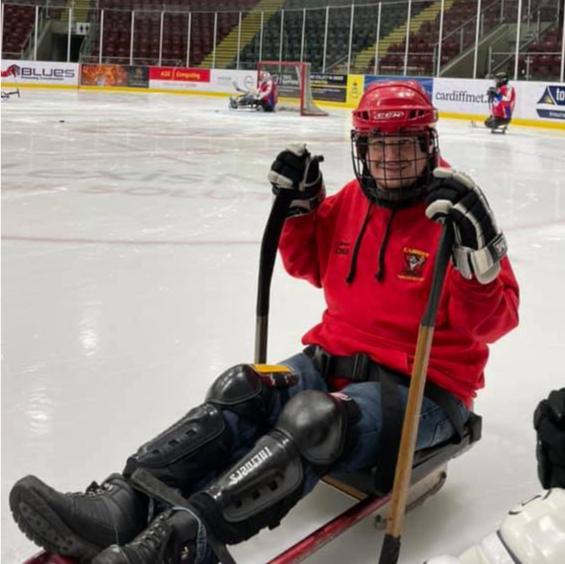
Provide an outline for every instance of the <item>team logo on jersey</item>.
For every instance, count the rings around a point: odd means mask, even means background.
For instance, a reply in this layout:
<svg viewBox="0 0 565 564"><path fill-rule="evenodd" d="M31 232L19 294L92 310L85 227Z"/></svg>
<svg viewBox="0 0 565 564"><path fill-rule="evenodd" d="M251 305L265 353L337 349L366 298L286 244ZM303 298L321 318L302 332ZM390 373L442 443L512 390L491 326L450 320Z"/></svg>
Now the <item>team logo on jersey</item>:
<svg viewBox="0 0 565 564"><path fill-rule="evenodd" d="M565 109L560 109L565 107L565 87L555 85L551 85L546 87L544 92L537 104L536 111L539 116L543 118L561 119L565 121Z"/></svg>
<svg viewBox="0 0 565 564"><path fill-rule="evenodd" d="M349 255L350 249L350 243L346 241L339 241L336 248L335 253L337 255L345 255L345 256Z"/></svg>
<svg viewBox="0 0 565 564"><path fill-rule="evenodd" d="M425 265L429 256L428 252L423 251L416 249L405 247L403 248L404 258L404 264L400 273L398 276L401 279L417 281L420 281L424 279L423 273Z"/></svg>

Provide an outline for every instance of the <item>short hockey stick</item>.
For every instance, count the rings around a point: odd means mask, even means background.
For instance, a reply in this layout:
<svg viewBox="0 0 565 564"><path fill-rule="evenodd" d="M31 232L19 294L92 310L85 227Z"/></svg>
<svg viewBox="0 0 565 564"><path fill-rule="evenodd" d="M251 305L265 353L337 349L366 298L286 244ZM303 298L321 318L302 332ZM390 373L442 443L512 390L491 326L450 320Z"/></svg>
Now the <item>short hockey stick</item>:
<svg viewBox="0 0 565 564"><path fill-rule="evenodd" d="M399 555L403 525L414 457L414 453L419 424L428 364L439 302L441 295L454 241L454 233L452 220L448 218L444 224L435 262L431 287L426 308L420 324L406 410L404 420L399 453L386 532L380 555L379 564L397 564Z"/></svg>
<svg viewBox="0 0 565 564"><path fill-rule="evenodd" d="M239 87L236 81L233 81L232 84L236 91L243 93L247 93L248 91Z"/></svg>
<svg viewBox="0 0 565 564"><path fill-rule="evenodd" d="M276 255L281 234L290 204L295 195L294 190L280 189L275 199L266 225L261 244L256 312L257 316L254 363L265 363L267 356L268 322L270 303L270 290ZM319 162L323 161L323 156L311 157Z"/></svg>

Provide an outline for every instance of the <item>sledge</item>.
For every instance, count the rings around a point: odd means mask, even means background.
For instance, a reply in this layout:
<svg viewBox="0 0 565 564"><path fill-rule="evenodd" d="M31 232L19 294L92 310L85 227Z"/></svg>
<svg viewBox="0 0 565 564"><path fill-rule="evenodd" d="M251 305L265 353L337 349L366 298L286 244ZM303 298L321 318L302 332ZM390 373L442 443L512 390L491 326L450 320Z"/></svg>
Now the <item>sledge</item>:
<svg viewBox="0 0 565 564"><path fill-rule="evenodd" d="M482 418L471 412L466 422L461 436L434 447L413 452L421 404L429 354L437 310L453 242L453 228L449 220L444 227L436 260L430 294L420 328L400 449L393 488L383 482L379 466L338 476L326 476L323 480L326 484L357 500L356 504L316 530L271 560L266 564L295 564L302 561L345 532L361 520L373 514L376 528L387 528L379 564L395 564L398 560L403 518L405 513L417 507L440 490L446 481L448 461L468 451L481 437ZM292 195L290 191L281 190L274 201L263 236L260 250L255 349L255 363L265 363L267 356L267 341L271 282L280 237ZM49 554L42 551L29 559L23 564L80 564L72 558ZM172 499L179 494L161 484L160 489ZM222 564L230 564L234 561L226 550ZM134 482L138 471L133 476Z"/></svg>
<svg viewBox="0 0 565 564"><path fill-rule="evenodd" d="M490 128L483 124L479 124L472 119L468 125L473 129L488 129L491 134L505 134L508 128L508 124L500 125L494 128ZM490 115L489 119L494 118L493 106L493 102L491 98L489 98Z"/></svg>
<svg viewBox="0 0 565 564"><path fill-rule="evenodd" d="M482 129L489 130L491 134L505 134L508 128L508 124L497 126L499 127L493 128L488 128L483 124L479 124L473 120L471 120L470 123L470 127L473 129Z"/></svg>
<svg viewBox="0 0 565 564"><path fill-rule="evenodd" d="M232 84L239 94L240 95L229 97L229 109L234 110L240 110L240 109L256 111L263 111L264 109L260 102L254 96L253 92L240 88L235 81Z"/></svg>
<svg viewBox="0 0 565 564"><path fill-rule="evenodd" d="M0 100L8 100L10 97L15 96L20 97L20 89L16 87L16 90L13 90L9 92L5 92L4 90L0 90Z"/></svg>
<svg viewBox="0 0 565 564"><path fill-rule="evenodd" d="M8 99L12 96L17 95L18 99L20 96L20 92L18 82L18 77L20 74L20 67L15 64L11 64L6 70L1 72L1 77L4 78L14 77L15 87L16 89L12 91L1 90L1 99Z"/></svg>

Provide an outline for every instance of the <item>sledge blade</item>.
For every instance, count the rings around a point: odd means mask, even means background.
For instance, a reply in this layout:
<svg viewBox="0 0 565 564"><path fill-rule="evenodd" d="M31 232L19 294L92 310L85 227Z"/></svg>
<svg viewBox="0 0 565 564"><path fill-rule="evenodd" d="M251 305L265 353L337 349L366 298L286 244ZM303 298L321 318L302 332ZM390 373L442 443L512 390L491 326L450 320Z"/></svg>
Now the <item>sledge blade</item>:
<svg viewBox="0 0 565 564"><path fill-rule="evenodd" d="M78 561L70 557L53 554L42 551L33 556L29 559L24 562L24 564L78 564Z"/></svg>

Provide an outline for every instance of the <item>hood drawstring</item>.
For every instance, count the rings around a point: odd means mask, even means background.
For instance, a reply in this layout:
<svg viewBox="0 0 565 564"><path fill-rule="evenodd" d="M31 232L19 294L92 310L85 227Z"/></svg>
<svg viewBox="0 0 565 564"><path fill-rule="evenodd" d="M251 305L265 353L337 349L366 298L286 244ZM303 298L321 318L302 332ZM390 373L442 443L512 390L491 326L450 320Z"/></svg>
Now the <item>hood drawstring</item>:
<svg viewBox="0 0 565 564"><path fill-rule="evenodd" d="M384 275L385 267L384 260L390 234L392 223L394 219L397 209L393 209L388 221L383 238L379 252L378 261L378 266L377 270L375 274L376 279L380 281Z"/></svg>
<svg viewBox="0 0 565 564"><path fill-rule="evenodd" d="M358 236L355 243L352 257L349 272L346 278L346 281L349 285L354 279L356 271L357 258L361 243L363 237L370 218L372 214L375 205L372 201L369 205L365 218Z"/></svg>
<svg viewBox="0 0 565 564"><path fill-rule="evenodd" d="M355 243L349 272L346 278L346 282L349 284L353 282L356 274L357 259L361 244L363 238L368 224L373 212L375 204L374 203L370 203L360 231ZM396 214L397 209L393 209L387 223L380 248L378 258L378 266L375 274L375 278L380 281L383 278L385 270L385 263L384 263L386 251L390 235L392 223Z"/></svg>

